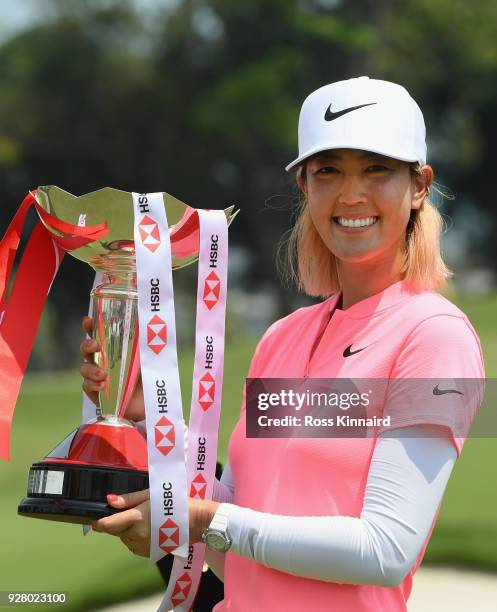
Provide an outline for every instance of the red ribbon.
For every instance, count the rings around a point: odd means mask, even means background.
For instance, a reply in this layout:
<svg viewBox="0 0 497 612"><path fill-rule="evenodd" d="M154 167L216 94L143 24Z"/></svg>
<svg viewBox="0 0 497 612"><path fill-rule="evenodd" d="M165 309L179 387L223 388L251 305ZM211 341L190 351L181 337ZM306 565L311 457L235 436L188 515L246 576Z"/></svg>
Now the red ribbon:
<svg viewBox="0 0 497 612"><path fill-rule="evenodd" d="M10 432L16 402L32 348L47 295L66 252L79 248L108 234L107 224L103 223L95 226L81 227L68 224L50 215L36 201L31 193L26 196L10 224L0 244L0 370L2 375L0 385L0 458L10 461ZM67 235L62 238L53 234L38 220L26 246L15 276L10 295L6 297L15 258L18 248L27 213L33 205L47 226Z"/></svg>

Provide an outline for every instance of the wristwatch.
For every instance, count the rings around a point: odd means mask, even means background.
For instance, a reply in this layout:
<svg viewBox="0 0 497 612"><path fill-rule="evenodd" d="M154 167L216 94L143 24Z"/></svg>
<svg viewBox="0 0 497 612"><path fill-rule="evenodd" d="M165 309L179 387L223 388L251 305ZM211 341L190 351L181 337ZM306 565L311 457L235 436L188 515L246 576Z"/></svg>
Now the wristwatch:
<svg viewBox="0 0 497 612"><path fill-rule="evenodd" d="M228 522L229 510L221 504L218 508L208 528L203 532L201 537L203 542L206 544L209 549L218 552L227 552L231 546L232 542L228 529Z"/></svg>

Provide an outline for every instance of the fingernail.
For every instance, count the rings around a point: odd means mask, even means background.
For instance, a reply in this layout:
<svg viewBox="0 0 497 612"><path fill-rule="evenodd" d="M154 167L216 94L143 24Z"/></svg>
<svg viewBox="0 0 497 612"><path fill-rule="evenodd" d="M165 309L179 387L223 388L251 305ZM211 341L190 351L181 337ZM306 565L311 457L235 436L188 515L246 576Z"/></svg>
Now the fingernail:
<svg viewBox="0 0 497 612"><path fill-rule="evenodd" d="M108 494L107 496L107 500L111 502L117 502L119 500L119 496L114 494Z"/></svg>
<svg viewBox="0 0 497 612"><path fill-rule="evenodd" d="M96 375L99 378L103 378L104 376L104 372L101 370L97 370Z"/></svg>

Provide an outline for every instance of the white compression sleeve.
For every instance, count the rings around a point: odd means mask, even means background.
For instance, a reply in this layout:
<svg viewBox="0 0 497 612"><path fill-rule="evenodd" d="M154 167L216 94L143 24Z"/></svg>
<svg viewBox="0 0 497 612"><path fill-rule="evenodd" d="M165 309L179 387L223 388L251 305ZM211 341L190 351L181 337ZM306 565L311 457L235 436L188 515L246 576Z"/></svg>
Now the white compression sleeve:
<svg viewBox="0 0 497 612"><path fill-rule="evenodd" d="M233 540L232 551L264 565L294 575L320 580L351 584L366 584L390 587L400 584L415 563L429 531L457 457L456 449L446 436L427 437L425 426L410 426L386 432L379 437L373 454L366 487L363 507L360 517L340 516L286 516L260 512L227 503L222 506L229 511L228 530Z"/></svg>

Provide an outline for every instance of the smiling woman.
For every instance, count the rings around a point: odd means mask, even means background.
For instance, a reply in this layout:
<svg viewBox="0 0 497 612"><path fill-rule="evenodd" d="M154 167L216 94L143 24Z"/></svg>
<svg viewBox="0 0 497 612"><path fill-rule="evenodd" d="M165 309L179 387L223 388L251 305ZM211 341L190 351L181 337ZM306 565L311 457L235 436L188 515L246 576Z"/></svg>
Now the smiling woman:
<svg viewBox="0 0 497 612"><path fill-rule="evenodd" d="M288 242L289 277L308 295L325 298L321 303L300 309L270 326L257 347L247 378L387 379L392 378L484 378L480 341L466 315L436 292L451 275L440 254L441 217L428 198L434 170L426 163L425 125L420 108L403 87L393 83L361 77L327 85L310 94L303 103L299 121L299 155L286 169L297 168L296 181L302 195L298 218ZM290 432L286 438L248 439L245 420L252 404L244 399L240 419L230 439L228 459L217 494L222 503L216 512L230 541L224 564L216 566L225 583L225 599L214 610L351 610L355 612L405 611L415 572L423 558L451 471L467 434L450 419L457 402L444 407L417 391L403 401L387 395L382 414L396 417L395 427L377 426L374 438L332 436L328 439L308 439ZM474 396L461 408L470 423L483 398ZM438 351L436 363L431 357L434 344Z"/></svg>
<svg viewBox="0 0 497 612"><path fill-rule="evenodd" d="M319 303L299 309L271 325L257 346L246 378L288 379L343 379L356 390L360 380L383 379L437 379L426 393L426 384L413 385L409 394L394 392L399 387L388 381L388 392L381 396L378 416L391 417L375 424L372 432L330 433L328 438L305 437L297 424L282 436L271 438L247 437L246 419L255 419L253 404L243 395L240 418L231 435L226 466L214 489L213 501L189 499L190 543L205 541L207 562L224 582L224 600L215 606L215 612L255 610L259 612L349 610L353 612L405 612L415 573L422 560L434 526L449 477L482 401L481 393L463 393L464 380L485 378L480 340L466 315L437 292L450 275L440 255L441 217L427 198L434 172L426 162L425 126L420 108L401 85L362 77L331 84L314 91L303 103L299 121L299 155L286 169L297 168L296 180L303 196L298 220L289 241L291 273L305 294L326 298ZM119 535L136 554L147 554L149 542L147 491L111 504L126 511L98 522L105 531ZM84 364L85 390L95 391L92 366ZM450 394L435 394L436 383L451 378ZM136 414L143 414L143 397L136 391Z"/></svg>

